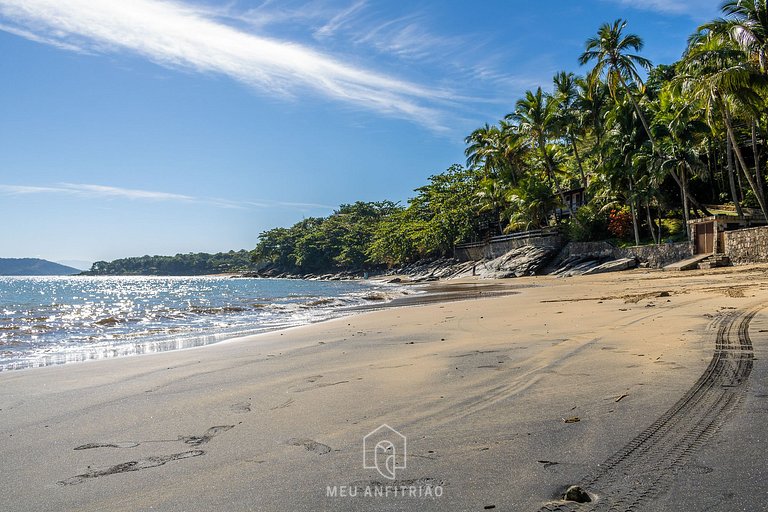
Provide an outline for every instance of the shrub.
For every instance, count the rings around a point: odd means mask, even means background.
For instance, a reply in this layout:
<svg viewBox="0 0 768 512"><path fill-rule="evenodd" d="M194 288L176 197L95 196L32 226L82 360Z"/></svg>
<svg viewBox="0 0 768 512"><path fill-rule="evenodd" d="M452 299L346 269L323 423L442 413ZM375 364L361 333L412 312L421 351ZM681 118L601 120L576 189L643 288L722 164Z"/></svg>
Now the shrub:
<svg viewBox="0 0 768 512"><path fill-rule="evenodd" d="M620 208L611 210L608 217L608 231L617 238L622 239L628 239L632 232L632 217L628 207L625 206Z"/></svg>
<svg viewBox="0 0 768 512"><path fill-rule="evenodd" d="M596 205L590 203L579 208L575 213L574 218L569 221L567 227L567 233L570 240L575 241L595 241L609 238L607 227L608 225L608 215L604 212Z"/></svg>

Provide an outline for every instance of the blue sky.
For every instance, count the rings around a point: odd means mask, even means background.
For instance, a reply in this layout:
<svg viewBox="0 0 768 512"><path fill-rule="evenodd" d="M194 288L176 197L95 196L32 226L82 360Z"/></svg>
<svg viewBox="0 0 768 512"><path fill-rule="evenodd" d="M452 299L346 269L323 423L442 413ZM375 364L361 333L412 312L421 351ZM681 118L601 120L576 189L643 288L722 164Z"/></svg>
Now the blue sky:
<svg viewBox="0 0 768 512"><path fill-rule="evenodd" d="M108 260L126 256L252 248L263 230L331 212L336 205L361 200L404 200L431 175L463 160L463 138L476 127L502 118L526 89L549 85L556 71L587 72L576 63L585 41L603 23L621 17L629 20L628 29L645 39L644 55L657 63L671 63L681 55L687 36L701 23L717 16L719 0L460 1L456 0L231 0L222 2L135 0L0 0L0 216L3 226L0 257L40 257L53 260Z"/></svg>

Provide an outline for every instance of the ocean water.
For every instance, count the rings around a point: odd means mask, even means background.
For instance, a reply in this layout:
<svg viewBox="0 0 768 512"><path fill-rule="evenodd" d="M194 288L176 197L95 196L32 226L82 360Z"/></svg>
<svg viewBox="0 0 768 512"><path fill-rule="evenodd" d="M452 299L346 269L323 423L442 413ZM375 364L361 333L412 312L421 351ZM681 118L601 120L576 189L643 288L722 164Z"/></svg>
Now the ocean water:
<svg viewBox="0 0 768 512"><path fill-rule="evenodd" d="M209 344L235 337L310 323L347 314L353 306L389 301L401 292L395 286L364 281L315 281L214 277L0 277L0 371L181 349Z"/></svg>

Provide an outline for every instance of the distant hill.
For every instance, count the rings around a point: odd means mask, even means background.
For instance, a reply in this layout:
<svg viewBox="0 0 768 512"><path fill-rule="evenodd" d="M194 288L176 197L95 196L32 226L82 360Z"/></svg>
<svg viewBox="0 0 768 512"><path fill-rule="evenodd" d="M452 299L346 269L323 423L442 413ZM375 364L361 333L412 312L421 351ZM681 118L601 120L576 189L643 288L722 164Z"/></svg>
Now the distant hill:
<svg viewBox="0 0 768 512"><path fill-rule="evenodd" d="M174 256L146 256L117 259L110 262L98 261L93 264L90 270L82 273L86 275L150 275L173 276L188 276L250 271L256 270L257 266L252 262L250 251L243 250L217 254L199 253L178 254Z"/></svg>
<svg viewBox="0 0 768 512"><path fill-rule="evenodd" d="M0 275L9 276L39 276L62 275L71 275L81 273L78 269L41 259L33 258L0 258Z"/></svg>

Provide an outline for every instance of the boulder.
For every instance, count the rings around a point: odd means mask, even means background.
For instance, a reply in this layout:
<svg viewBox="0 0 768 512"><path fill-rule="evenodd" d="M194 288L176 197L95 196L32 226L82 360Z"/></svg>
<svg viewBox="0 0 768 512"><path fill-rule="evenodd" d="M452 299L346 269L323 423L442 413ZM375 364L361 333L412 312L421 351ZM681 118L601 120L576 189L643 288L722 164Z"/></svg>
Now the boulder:
<svg viewBox="0 0 768 512"><path fill-rule="evenodd" d="M609 261L584 272L585 275L590 274L596 274L610 272L621 271L637 267L637 260L634 258L623 258Z"/></svg>
<svg viewBox="0 0 768 512"><path fill-rule="evenodd" d="M592 502L591 498L588 493L579 486L574 485L568 488L565 493L563 497L564 501L570 501L578 503L583 503Z"/></svg>

